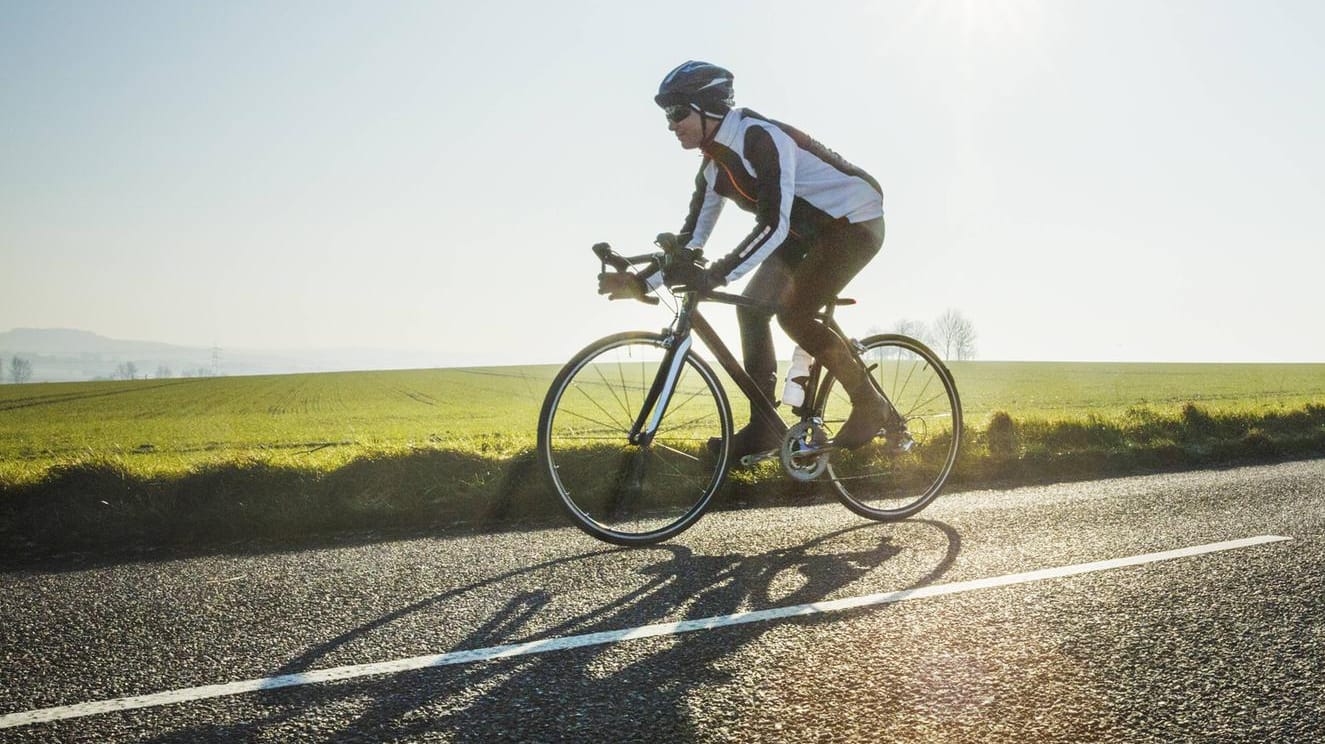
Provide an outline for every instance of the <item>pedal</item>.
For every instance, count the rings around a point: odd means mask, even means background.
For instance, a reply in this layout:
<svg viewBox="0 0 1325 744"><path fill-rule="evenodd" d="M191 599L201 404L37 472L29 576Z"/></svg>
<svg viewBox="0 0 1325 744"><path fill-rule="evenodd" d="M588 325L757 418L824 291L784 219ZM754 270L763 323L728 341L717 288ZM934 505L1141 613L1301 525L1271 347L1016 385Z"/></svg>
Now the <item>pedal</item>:
<svg viewBox="0 0 1325 744"><path fill-rule="evenodd" d="M916 442L909 432L903 431L894 442L892 437L888 437L887 441L889 447L894 453L903 454L910 452L915 446Z"/></svg>

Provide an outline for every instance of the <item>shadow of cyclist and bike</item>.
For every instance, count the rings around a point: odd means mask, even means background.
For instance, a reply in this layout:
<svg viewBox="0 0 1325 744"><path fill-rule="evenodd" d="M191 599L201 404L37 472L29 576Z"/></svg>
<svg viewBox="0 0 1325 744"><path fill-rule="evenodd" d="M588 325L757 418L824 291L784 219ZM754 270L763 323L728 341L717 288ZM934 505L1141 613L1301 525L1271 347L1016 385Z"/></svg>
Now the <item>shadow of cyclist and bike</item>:
<svg viewBox="0 0 1325 744"><path fill-rule="evenodd" d="M439 733L457 741L638 739L687 740L698 735L690 702L696 689L730 682L727 660L778 625L760 621L709 632L682 633L665 639L596 646L259 693L264 716L232 725L204 724L154 741L247 740L317 731L317 738L383 741ZM490 602L491 611L450 650L465 650L817 602L837 595L922 587L936 582L952 567L961 549L961 538L951 526L935 520L913 520L902 524L938 531L943 552L936 562L908 563L904 572L916 576L904 586L870 586L869 574L899 562L899 557L920 550L909 541L915 535L934 548L922 531L908 530L907 543L895 543L897 529L869 524L850 527L799 545L774 549L760 554L701 555L682 545L597 550L510 571L387 612L291 659L276 674L295 674L337 665L328 659L351 645L424 615L445 618L452 604L476 597ZM631 586L590 610L567 609L546 586L564 572L596 571L641 557ZM802 624L833 622L841 616L818 615L787 621ZM333 730L324 729L323 717L337 721ZM346 720L343 710L357 711Z"/></svg>

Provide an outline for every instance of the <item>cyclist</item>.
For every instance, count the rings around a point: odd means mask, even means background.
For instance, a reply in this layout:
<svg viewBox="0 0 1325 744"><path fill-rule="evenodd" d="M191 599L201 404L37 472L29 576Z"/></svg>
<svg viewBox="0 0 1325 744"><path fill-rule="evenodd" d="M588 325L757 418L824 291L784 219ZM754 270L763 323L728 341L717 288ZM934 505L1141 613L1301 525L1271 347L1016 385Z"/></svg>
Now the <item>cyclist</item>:
<svg viewBox="0 0 1325 744"><path fill-rule="evenodd" d="M871 440L882 429L901 429L900 417L869 382L865 369L856 363L846 342L816 319L816 313L836 296L881 248L884 236L881 187L873 177L797 129L733 104L733 75L721 66L690 60L666 74L655 98L684 150L698 149L703 155L688 213L679 234L680 245L703 248L727 199L755 215L755 228L730 252L705 268L687 265L668 270L668 275L612 273L601 275L599 291L614 298L641 296L664 281L705 291L728 284L754 270L742 295L777 308L776 319L792 340L825 365L851 397L852 412L833 440L838 446L857 447ZM777 373L769 312L742 306L737 310L745 369L770 401L776 401ZM732 453L737 457L780 447L782 435L772 422L762 421L752 403L751 422L735 434Z"/></svg>

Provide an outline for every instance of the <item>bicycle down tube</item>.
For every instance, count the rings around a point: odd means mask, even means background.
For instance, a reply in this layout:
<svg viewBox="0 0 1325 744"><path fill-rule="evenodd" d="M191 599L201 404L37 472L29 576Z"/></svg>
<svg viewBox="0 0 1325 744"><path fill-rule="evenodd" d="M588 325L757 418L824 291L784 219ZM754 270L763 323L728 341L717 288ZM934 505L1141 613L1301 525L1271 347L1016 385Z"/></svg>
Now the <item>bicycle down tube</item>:
<svg viewBox="0 0 1325 744"><path fill-rule="evenodd" d="M690 313L689 324L713 354L715 358L754 406L765 423L784 435L788 427L776 410L777 401L769 399L744 369L720 338L716 331L696 308ZM792 409L797 416L822 416L824 406L819 388L824 369L817 360L811 367L811 378L806 385L806 399L802 405ZM838 301L834 300L825 310L815 314L826 328L850 348L854 343L834 321L832 309ZM762 304L739 295L715 292L708 295L705 300L738 306L767 307ZM863 367L867 366L857 357L853 361Z"/></svg>
<svg viewBox="0 0 1325 744"><path fill-rule="evenodd" d="M691 313L689 321L694 331L701 339L719 363L750 401L765 423L781 434L785 434L787 427L775 409L775 402L768 399L726 346L706 319L697 310ZM721 302L734 295L718 295L708 298Z"/></svg>

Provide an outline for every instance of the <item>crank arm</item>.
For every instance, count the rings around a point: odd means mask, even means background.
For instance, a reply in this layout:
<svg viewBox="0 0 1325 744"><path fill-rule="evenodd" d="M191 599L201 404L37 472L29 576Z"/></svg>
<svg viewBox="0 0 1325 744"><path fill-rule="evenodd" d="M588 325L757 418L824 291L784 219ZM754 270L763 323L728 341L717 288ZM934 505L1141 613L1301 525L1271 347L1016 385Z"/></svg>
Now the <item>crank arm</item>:
<svg viewBox="0 0 1325 744"><path fill-rule="evenodd" d="M763 461L779 459L779 454L778 450L771 450L766 452L750 454L743 456L740 460L740 464L745 467L749 467Z"/></svg>

